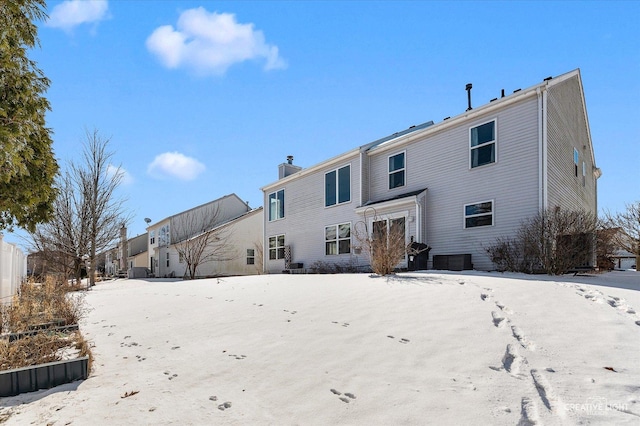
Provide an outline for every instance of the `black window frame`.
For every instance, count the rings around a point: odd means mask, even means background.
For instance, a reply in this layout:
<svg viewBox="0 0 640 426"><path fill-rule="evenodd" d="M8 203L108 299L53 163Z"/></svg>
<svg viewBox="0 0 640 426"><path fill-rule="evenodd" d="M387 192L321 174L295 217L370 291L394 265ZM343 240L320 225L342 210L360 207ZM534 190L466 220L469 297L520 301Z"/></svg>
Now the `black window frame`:
<svg viewBox="0 0 640 426"><path fill-rule="evenodd" d="M464 229L469 229L488 226L495 226L495 200L487 200L483 201L465 204L463 208L464 225ZM489 211L483 206L488 204L490 207ZM487 218L490 218L490 223L486 222ZM471 210L475 206L476 210Z"/></svg>
<svg viewBox="0 0 640 426"><path fill-rule="evenodd" d="M406 151L402 151L392 155L388 156L388 189L390 190L403 187L406 185ZM402 166L398 168L394 158L402 156Z"/></svg>
<svg viewBox="0 0 640 426"><path fill-rule="evenodd" d="M325 226L324 230L325 234L325 256L331 256L342 255L351 253L351 240L352 230L351 221L338 224ZM341 237L340 231L346 224L348 227L348 235ZM333 229L335 237L330 239L327 230ZM335 247L335 253L331 253L330 247Z"/></svg>
<svg viewBox="0 0 640 426"><path fill-rule="evenodd" d="M498 157L498 146L497 142L498 138L497 133L497 119L493 119L469 128L469 168L473 169L497 163ZM481 129L489 125L492 125L491 139L479 140L480 135L484 134L484 130L481 134ZM487 156L486 152L489 152L488 159L483 159ZM474 142L474 130L476 135Z"/></svg>
<svg viewBox="0 0 640 426"><path fill-rule="evenodd" d="M346 203L351 202L351 163L325 173L325 207L329 207ZM345 185L346 187L347 197L344 199L344 195Z"/></svg>
<svg viewBox="0 0 640 426"><path fill-rule="evenodd" d="M285 217L285 189L280 189L269 194L267 204L268 202L268 218L270 222L282 219ZM271 201L273 200L277 201L274 203Z"/></svg>

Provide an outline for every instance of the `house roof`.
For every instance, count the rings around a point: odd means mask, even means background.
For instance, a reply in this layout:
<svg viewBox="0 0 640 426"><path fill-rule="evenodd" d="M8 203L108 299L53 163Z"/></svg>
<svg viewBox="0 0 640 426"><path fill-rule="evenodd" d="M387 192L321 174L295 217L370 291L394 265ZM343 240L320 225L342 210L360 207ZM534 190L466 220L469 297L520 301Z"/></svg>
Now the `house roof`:
<svg viewBox="0 0 640 426"><path fill-rule="evenodd" d="M220 229L241 221L252 215L253 215L263 210L262 206L253 209L238 216L217 225L213 228L177 242L172 244L179 243L186 240L193 240L198 238L206 234Z"/></svg>
<svg viewBox="0 0 640 426"><path fill-rule="evenodd" d="M387 143L370 147L367 151L370 154L376 153L381 150L392 149L400 145L412 140L424 137L425 135L437 132L465 121L475 119L478 115L487 113L497 109L503 108L508 105L520 101L525 98L536 95L544 88L552 86L577 76L582 98L582 104L583 112L587 126L589 143L588 143L595 165L595 158L589 130L588 121L581 78L579 68L556 77L549 77L538 83L526 89L517 89L513 93L491 101L478 107L466 111L456 116L444 120L438 123L410 134L400 136Z"/></svg>
<svg viewBox="0 0 640 426"><path fill-rule="evenodd" d="M263 191L272 187L281 185L289 181L313 172L317 170L328 166L333 163L341 161L348 157L353 156L379 145L387 143L403 136L409 134L422 130L434 124L433 120L421 124L412 126L404 130L379 139L326 160L307 168L305 168L295 173L271 183L261 188Z"/></svg>
<svg viewBox="0 0 640 426"><path fill-rule="evenodd" d="M365 145L360 147L361 150L368 150L374 147L382 145L407 134L415 132L426 128L435 124L432 120L427 122L417 125L410 126L409 128L402 131L393 133L393 134L377 140Z"/></svg>
<svg viewBox="0 0 640 426"><path fill-rule="evenodd" d="M234 193L231 193L214 200L186 210L167 217L161 220L157 221L150 225L146 229L148 230L156 226L160 223L194 210L198 209L205 206L217 203L227 198L234 197L244 203L244 201Z"/></svg>
<svg viewBox="0 0 640 426"><path fill-rule="evenodd" d="M550 77L526 89L519 89L510 94L442 121L436 124L430 121L393 134L364 145L322 162L265 186L260 189L264 191L278 186L333 163L343 161L348 157L364 152L368 154L378 153L382 150L392 149L409 141L424 137L425 135L437 132L465 121L475 119L476 116L495 110L537 94L543 89L560 83L574 77L578 78L582 100L583 113L587 124L588 144L595 165L595 157L589 127L583 88L579 68L555 77Z"/></svg>
<svg viewBox="0 0 640 426"><path fill-rule="evenodd" d="M394 196L394 197L387 198L382 200L370 201L362 205L363 207L366 206L372 206L378 204L385 203L391 201L399 200L405 198L416 196L423 192L427 190L427 188L423 188L423 189L418 190Z"/></svg>

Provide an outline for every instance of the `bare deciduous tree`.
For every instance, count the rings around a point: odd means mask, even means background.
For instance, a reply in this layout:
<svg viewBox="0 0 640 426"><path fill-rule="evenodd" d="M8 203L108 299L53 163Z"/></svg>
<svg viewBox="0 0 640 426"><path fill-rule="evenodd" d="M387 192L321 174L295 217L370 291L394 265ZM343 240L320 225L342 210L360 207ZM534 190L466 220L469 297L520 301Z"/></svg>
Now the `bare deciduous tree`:
<svg viewBox="0 0 640 426"><path fill-rule="evenodd" d="M262 274L263 272L264 264L263 266L264 260L264 245L262 241L254 241L254 264L258 274Z"/></svg>
<svg viewBox="0 0 640 426"><path fill-rule="evenodd" d="M607 225L611 228L616 228L618 232L614 233L614 242L618 247L631 253L636 256L636 271L640 271L640 201L626 205L626 211L615 214L608 213L605 215Z"/></svg>
<svg viewBox="0 0 640 426"><path fill-rule="evenodd" d="M96 279L94 273L97 255L113 245L119 238L120 227L130 219L124 210L124 199L117 196L115 192L122 182L123 173L120 167L114 167L111 163L114 154L107 150L110 140L104 138L96 130L86 133L81 160L77 162L71 162L68 168L57 180L59 194L54 203L54 211L52 220L37 227L31 238L35 250L42 253L48 261L58 265L58 271L66 273L72 272L76 279L80 279L82 266L86 262L89 275L89 284L94 285Z"/></svg>
<svg viewBox="0 0 640 426"><path fill-rule="evenodd" d="M370 230L366 211L365 214L365 220L356 224L355 237L361 245L364 252L368 255L373 272L379 275L385 275L392 274L397 266L405 256L407 249L405 238L405 223L404 218L382 218L378 216L375 209L371 209L373 216L371 223L371 228Z"/></svg>
<svg viewBox="0 0 640 426"><path fill-rule="evenodd" d="M598 220L594 214L583 211L571 211L555 208L546 210L523 222L515 237L499 237L494 244L485 249L492 261L499 270L531 273L541 271L554 275L559 275L579 266L593 266Z"/></svg>
<svg viewBox="0 0 640 426"><path fill-rule="evenodd" d="M186 265L183 279L196 279L198 266L211 262L220 262L233 260L239 256L230 243L232 235L230 228L221 224L220 206L216 205L206 209L197 209L188 211L175 218L171 225L171 240L181 259Z"/></svg>

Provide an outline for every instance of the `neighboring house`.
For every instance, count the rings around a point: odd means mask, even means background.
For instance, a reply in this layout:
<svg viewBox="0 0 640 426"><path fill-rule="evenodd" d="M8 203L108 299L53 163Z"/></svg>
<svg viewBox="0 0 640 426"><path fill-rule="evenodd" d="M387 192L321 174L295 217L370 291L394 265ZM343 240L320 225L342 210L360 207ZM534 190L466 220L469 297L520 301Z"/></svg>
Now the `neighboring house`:
<svg viewBox="0 0 640 426"><path fill-rule="evenodd" d="M170 247L171 253L170 258L178 257L178 263L173 270L176 277L182 277L186 275L187 263L180 253L181 247L188 247L189 243L194 243L193 247L195 251L199 246L198 240L206 239L208 234L214 238L209 238L209 242L212 246L222 243L224 247L219 246L215 253L210 252L210 257L198 265L196 277L206 277L240 275L254 275L262 272L262 240L263 208L259 207L223 223L207 232L192 237L187 241L177 243ZM189 252L189 247L181 249ZM208 254L205 250L204 257Z"/></svg>
<svg viewBox="0 0 640 426"><path fill-rule="evenodd" d="M230 194L216 200L166 218L149 226L147 230L149 241L148 264L154 277L183 277L185 266L175 246L184 241L204 234L244 215L252 210L247 203L242 200L235 194ZM238 268L236 263L230 262L220 262L218 275L233 275L242 274L245 268ZM254 228L248 226L247 232L252 233L251 241L261 241L261 230L262 224L260 220L259 226ZM252 220L245 222L250 226ZM231 245L237 244L231 239ZM202 268L208 266L203 263Z"/></svg>
<svg viewBox="0 0 640 426"><path fill-rule="evenodd" d="M104 275L108 277L116 276L120 268L119 253L119 247L115 246L104 253Z"/></svg>
<svg viewBox="0 0 640 426"><path fill-rule="evenodd" d="M406 243L413 241L431 246L431 255L453 255L470 254L474 269L490 270L494 267L484 250L496 237L514 234L524 219L534 216L542 209L558 206L564 209L582 209L595 214L597 210L596 187L600 172L595 163L580 72L575 70L555 78L549 78L530 88L516 91L477 108L469 108L463 113L437 123L429 122L354 149L306 169L292 165L292 156L280 168L279 180L263 187L265 211L264 234L266 272L280 272L292 266L307 268L318 262L367 267L369 262L356 235L366 230L404 229ZM398 266L407 267L406 257Z"/></svg>
<svg viewBox="0 0 640 426"><path fill-rule="evenodd" d="M627 251L623 250L617 250L613 256L614 268L620 270L637 269L636 259L635 255Z"/></svg>
<svg viewBox="0 0 640 426"><path fill-rule="evenodd" d="M127 241L127 265L128 269L136 267L148 267L149 263L148 254L148 234L146 233L129 239Z"/></svg>

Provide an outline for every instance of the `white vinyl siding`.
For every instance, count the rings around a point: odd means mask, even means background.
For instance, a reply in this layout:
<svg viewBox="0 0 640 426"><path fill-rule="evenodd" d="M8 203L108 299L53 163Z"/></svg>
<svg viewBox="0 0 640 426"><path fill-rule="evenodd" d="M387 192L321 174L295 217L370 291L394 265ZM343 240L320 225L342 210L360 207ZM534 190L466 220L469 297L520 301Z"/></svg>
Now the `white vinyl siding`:
<svg viewBox="0 0 640 426"><path fill-rule="evenodd" d="M472 253L474 267L482 271L495 268L483 249L497 237L513 234L523 220L539 213L540 201L548 199L549 206L579 206L591 211L595 211L595 187L594 166L578 74L561 81L547 83L539 92L527 91L510 99L499 100L485 110L478 108L405 138L375 147L365 152L351 152L306 170L291 179L275 182L264 189L264 202L267 207L268 194L287 184L287 217L282 221L265 222L265 237L286 233L288 246L292 249L292 261L310 265L317 261L326 261L324 225L351 222L354 235L363 221L369 224L374 211L382 218L401 209L408 210L406 225L408 240L412 237L433 247L429 255ZM325 208L325 175L347 163L351 164L352 202ZM464 205L483 200L492 200L492 225L464 229ZM389 158L404 152L404 186L389 190ZM485 141L472 147L471 129L494 122L494 141ZM472 150L493 144L494 148L486 149L495 162L472 168ZM585 186L573 175L573 147L579 150L580 160L585 162ZM393 197L420 190L426 190L418 206L413 202L399 206ZM363 266L367 260L353 247L349 257ZM281 272L283 263L271 262L269 267L272 272ZM309 223L321 223L320 232L309 232ZM371 206L364 214L354 214L355 207L364 212L365 206Z"/></svg>
<svg viewBox="0 0 640 426"><path fill-rule="evenodd" d="M264 202L266 207L268 200L268 194L286 185L286 218L276 221L265 221L265 248L267 248L268 236L286 234L286 244L291 247L292 263L304 263L305 267L312 265L316 262L326 262L324 226L349 222L354 224L363 219L354 212L355 205L359 197L360 177L360 152L355 152L351 155L346 155L339 161L317 169L310 173L303 170L300 176L280 182L275 182L271 187L264 190ZM351 202L333 205L328 209L325 205L324 193L325 189L325 174L349 164L351 176ZM273 260L266 264L268 272L275 273L282 272L285 262ZM349 262L349 255L341 257L328 258L341 262ZM310 223L316 226L316 232L310 232ZM363 259L360 264L368 264ZM265 250L265 256L268 260L268 254ZM350 256L354 256L352 249Z"/></svg>
<svg viewBox="0 0 640 426"><path fill-rule="evenodd" d="M503 110L489 113L439 131L432 130L427 136L405 144L407 184L401 191L406 193L427 188L420 226L420 236L414 235L416 222L408 219L408 237L415 236L417 240L432 246L431 255L472 253L474 267L488 270L494 267L482 248L497 237L511 233L519 226L523 218L535 215L538 211L539 144L538 140L537 99L535 95L524 99ZM499 162L487 167L469 168L469 129L483 124L495 120L497 140L499 144ZM389 152L375 149L369 152L370 168L370 201L389 199L388 185L386 172ZM494 216L494 225L475 228L472 232L463 228L463 206L469 203L483 200L494 200L496 205L500 206L499 215Z"/></svg>
<svg viewBox="0 0 640 426"><path fill-rule="evenodd" d="M588 124L584 111L584 104L578 77L577 75L549 88L547 106L548 121L547 128L548 150L547 157L548 189L548 207L552 208L556 206L572 210L582 209L593 212L597 212L596 197L596 180L593 173L594 161L590 147L591 143L589 139ZM576 166L576 151L578 156L578 161L585 161L585 172L584 187L579 176L579 162Z"/></svg>

